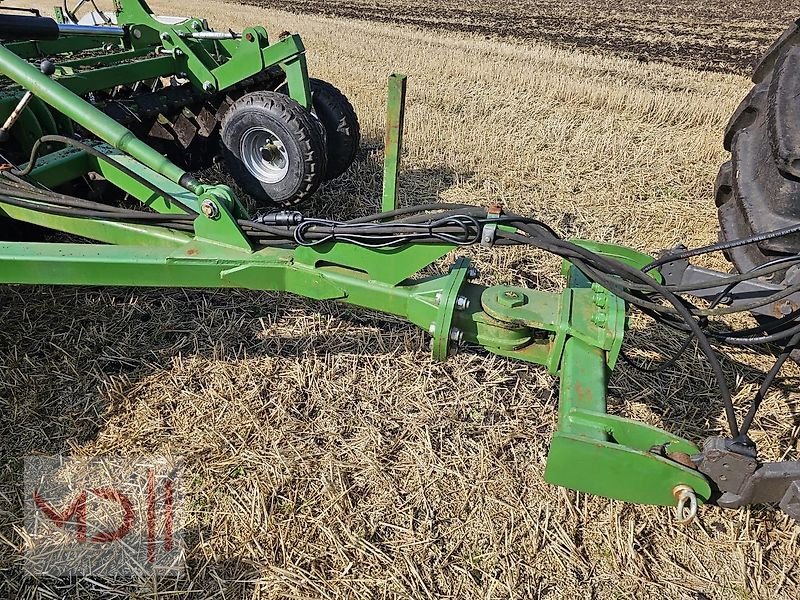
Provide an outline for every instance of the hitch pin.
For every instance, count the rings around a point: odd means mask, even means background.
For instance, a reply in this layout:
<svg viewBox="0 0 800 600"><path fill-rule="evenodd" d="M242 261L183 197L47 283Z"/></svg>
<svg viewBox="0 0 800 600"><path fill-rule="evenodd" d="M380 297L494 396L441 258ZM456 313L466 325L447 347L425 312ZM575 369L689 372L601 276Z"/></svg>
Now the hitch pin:
<svg viewBox="0 0 800 600"><path fill-rule="evenodd" d="M697 498L694 490L690 487L686 485L678 485L673 488L673 495L677 501L676 516L676 523L680 525L688 525L692 523L696 517L698 512L698 507Z"/></svg>

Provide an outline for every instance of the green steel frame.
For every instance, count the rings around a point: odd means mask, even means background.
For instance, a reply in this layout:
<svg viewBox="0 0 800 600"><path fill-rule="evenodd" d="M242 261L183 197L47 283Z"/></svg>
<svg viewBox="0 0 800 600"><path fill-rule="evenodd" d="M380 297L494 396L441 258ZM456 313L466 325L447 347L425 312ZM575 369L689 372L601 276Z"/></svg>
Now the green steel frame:
<svg viewBox="0 0 800 600"><path fill-rule="evenodd" d="M102 139L94 147L158 186L162 194L156 194L113 164L76 149L63 149L40 158L30 178L52 188L95 171L158 213L178 213L169 196L195 209L211 202L217 210L198 213L192 234L160 227L62 216L0 202L0 216L74 234L98 243L0 243L0 283L106 286L237 288L288 292L316 300L337 301L402 317L431 334L433 357L444 361L454 343L463 341L502 356L544 366L553 376L560 376L559 423L549 454L545 477L553 484L635 503L675 505L675 489L688 485L702 503L712 494L706 478L679 458L699 451L693 444L656 428L606 413L607 381L620 353L626 324L625 303L565 264L568 287L561 295L514 287L477 285L468 258L457 258L445 275L421 277L419 272L456 250L451 245L410 245L388 249L368 249L343 243L293 249L255 248L236 221L247 216L229 187L200 184L76 94L88 88L62 68L59 78L49 79L27 61L29 45L0 46L0 73L33 93L56 120L76 122ZM147 62L148 73L186 71L201 86L208 80L220 89L248 73L253 74L275 62L296 75L294 90L307 82L301 41L293 36L272 47L266 46L266 34L262 28L248 28L241 44L222 44L230 60L218 67L205 44L192 44L173 33L203 25L196 19L174 27L155 22L142 2L120 2L120 22L142 35L124 51L132 54L160 43L173 54ZM396 177L399 165L405 77L391 78L387 134L387 159L383 206L390 209L396 202ZM629 249L582 242L589 248L640 267L652 260ZM133 75L110 66L93 85L112 85ZM75 40L64 40L62 49Z"/></svg>

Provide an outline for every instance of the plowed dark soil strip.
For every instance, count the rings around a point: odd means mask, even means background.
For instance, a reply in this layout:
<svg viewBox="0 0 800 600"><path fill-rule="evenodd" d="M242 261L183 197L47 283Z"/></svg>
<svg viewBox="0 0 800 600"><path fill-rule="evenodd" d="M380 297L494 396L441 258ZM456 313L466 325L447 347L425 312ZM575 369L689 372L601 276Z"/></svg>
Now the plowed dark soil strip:
<svg viewBox="0 0 800 600"><path fill-rule="evenodd" d="M295 0L288 2L273 0L243 0L243 3L301 13L401 24L433 29L480 34L488 37L543 41L566 47L588 49L648 61L658 61L718 72L748 73L760 55L791 20L800 16L800 9L786 2L745 0L734 3L720 0L636 2L632 0L567 1L488 0L478 3L466 3L447 0L436 2L422 2L418 0Z"/></svg>

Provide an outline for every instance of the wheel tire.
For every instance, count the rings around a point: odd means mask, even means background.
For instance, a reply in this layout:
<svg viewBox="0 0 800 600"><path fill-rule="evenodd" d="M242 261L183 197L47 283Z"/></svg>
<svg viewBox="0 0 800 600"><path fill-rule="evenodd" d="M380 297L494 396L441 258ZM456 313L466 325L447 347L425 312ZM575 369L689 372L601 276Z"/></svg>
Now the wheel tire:
<svg viewBox="0 0 800 600"><path fill-rule="evenodd" d="M342 92L330 83L317 79L310 79L313 107L325 131L327 139L327 154L328 164L326 176L326 180L331 180L337 178L346 172L355 160L360 146L361 135L359 122L353 106Z"/></svg>
<svg viewBox="0 0 800 600"><path fill-rule="evenodd" d="M716 184L716 197L723 241L747 237L800 223L800 104L796 100L800 93L800 27L794 23L770 48L755 70L753 78L755 85L734 113L726 129L724 141L725 147L731 154L731 160L722 166ZM732 249L726 252L727 258L743 273L781 256L800 253L800 235L792 235Z"/></svg>
<svg viewBox="0 0 800 600"><path fill-rule="evenodd" d="M733 114L725 131L724 146L731 154L731 160L722 165L716 183L716 200L721 228L720 237L722 241L739 239L800 223L800 104L796 101L800 94L800 20L789 27L768 50L756 68L753 77L754 86ZM725 254L741 274L773 260L800 253L800 235L793 235L727 250ZM796 274L785 271L773 275L773 281L787 285L796 284ZM764 326L775 322L771 317L756 314L756 320ZM800 364L800 350L795 350L790 357Z"/></svg>
<svg viewBox="0 0 800 600"><path fill-rule="evenodd" d="M263 91L246 94L234 102L223 118L221 129L222 154L231 174L240 186L258 202L286 205L298 204L312 196L324 179L327 167L325 142L316 119L311 113L289 97L276 92Z"/></svg>

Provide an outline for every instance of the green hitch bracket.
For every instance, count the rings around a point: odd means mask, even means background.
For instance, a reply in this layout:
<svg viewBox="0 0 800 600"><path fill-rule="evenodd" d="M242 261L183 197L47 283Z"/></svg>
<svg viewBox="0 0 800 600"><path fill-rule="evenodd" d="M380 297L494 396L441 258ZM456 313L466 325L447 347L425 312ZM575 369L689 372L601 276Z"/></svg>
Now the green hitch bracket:
<svg viewBox="0 0 800 600"><path fill-rule="evenodd" d="M407 87L407 77L402 74L391 74L388 80L388 91L386 117L384 175L382 205L382 212L388 212L397 208L398 186L405 117L405 107Z"/></svg>
<svg viewBox="0 0 800 600"><path fill-rule="evenodd" d="M710 483L691 463L690 456L699 452L698 448L689 442L653 426L606 414L606 394L609 371L603 351L577 338L571 338L566 344L561 370L558 428L552 439L545 472L545 480L554 485L632 503L668 506L676 506L676 491L685 485L692 489L699 504L707 502L711 495Z"/></svg>
<svg viewBox="0 0 800 600"><path fill-rule="evenodd" d="M454 264L442 290L437 296L437 300L439 307L434 321L431 325L429 331L432 337L431 344L432 355L435 360L442 361L448 360L451 343L459 343L463 338L463 331L453 326L453 321L457 303L463 283L468 279L470 268L470 261L466 258L460 258Z"/></svg>
<svg viewBox="0 0 800 600"><path fill-rule="evenodd" d="M626 308L624 302L599 285L588 280L578 270L567 263L564 268L569 284L562 294L556 294L514 287L499 286L484 289L481 295L482 317L472 316L476 321L487 318L510 327L528 328L529 338L519 337L520 345L515 348L487 347L493 353L546 366L551 374L560 377L559 418L548 456L545 479L552 484L609 498L642 504L676 506L678 492L690 487L699 505L709 500L711 493L709 482L694 466L689 457L700 452L694 444L653 426L607 414L607 393L609 377L620 353L626 326ZM593 249L632 265L646 266L645 256L629 249L597 245Z"/></svg>

